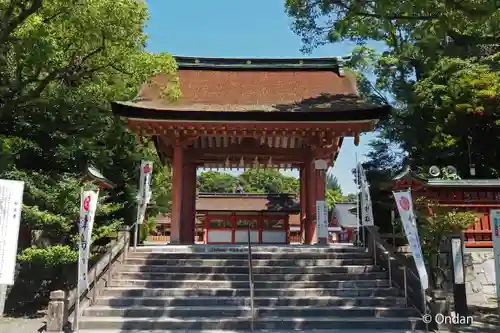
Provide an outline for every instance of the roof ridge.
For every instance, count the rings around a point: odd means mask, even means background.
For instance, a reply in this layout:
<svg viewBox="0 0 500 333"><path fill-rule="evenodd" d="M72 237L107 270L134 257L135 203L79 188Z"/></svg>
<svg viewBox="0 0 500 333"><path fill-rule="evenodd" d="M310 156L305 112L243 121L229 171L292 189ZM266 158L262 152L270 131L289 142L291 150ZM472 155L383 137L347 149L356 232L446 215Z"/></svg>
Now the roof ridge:
<svg viewBox="0 0 500 333"><path fill-rule="evenodd" d="M343 73L342 67L343 63L343 57L319 57L313 58L309 57L297 58L266 58L246 57L236 58L214 57L202 57L180 56L174 56L179 69L210 69L257 70L283 70L287 69L300 70L332 70L341 76Z"/></svg>

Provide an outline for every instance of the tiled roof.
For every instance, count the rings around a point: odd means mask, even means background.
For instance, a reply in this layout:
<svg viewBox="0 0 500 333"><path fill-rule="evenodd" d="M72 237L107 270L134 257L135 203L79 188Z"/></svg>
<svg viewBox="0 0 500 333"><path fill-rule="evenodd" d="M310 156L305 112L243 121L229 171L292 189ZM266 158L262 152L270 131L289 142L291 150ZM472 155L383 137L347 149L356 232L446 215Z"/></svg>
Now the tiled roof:
<svg viewBox="0 0 500 333"><path fill-rule="evenodd" d="M254 59L250 60L234 59L196 58L177 57L179 66L178 75L182 95L180 99L172 103L163 98L163 89L172 80L170 76L160 74L154 77L149 84L144 84L138 96L133 101L113 103L113 110L118 113L124 108L136 107L134 108L168 111L243 112L256 111L264 112L277 111L299 112L322 111L344 111L377 109L384 107L365 103L358 99L355 75L351 73L343 73L336 58L304 59Z"/></svg>
<svg viewBox="0 0 500 333"><path fill-rule="evenodd" d="M196 208L197 212L214 211L236 211L283 212L299 212L300 208L298 201L294 199L292 195L286 194L245 194L229 193L227 194L200 194L196 202Z"/></svg>

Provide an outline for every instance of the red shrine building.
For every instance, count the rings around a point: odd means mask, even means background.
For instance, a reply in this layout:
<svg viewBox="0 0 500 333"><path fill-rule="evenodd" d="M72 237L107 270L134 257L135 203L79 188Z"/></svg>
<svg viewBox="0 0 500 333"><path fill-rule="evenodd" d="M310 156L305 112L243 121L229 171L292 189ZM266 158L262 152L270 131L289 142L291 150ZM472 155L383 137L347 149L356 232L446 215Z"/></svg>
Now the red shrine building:
<svg viewBox="0 0 500 333"><path fill-rule="evenodd" d="M236 244L247 243L248 237L248 227L250 226L250 239L253 244L303 244L301 226L300 203L295 195L286 193L273 194L241 193L198 193L196 203L196 218L195 222L196 230L195 242L202 244ZM151 230L147 241L154 243L166 243L170 242L171 218L170 214L160 214L157 218L156 230ZM329 242L348 242L352 240L353 225L346 224L339 232L339 223L332 212L332 218L329 222ZM342 206L355 207L355 203L338 203L336 207Z"/></svg>
<svg viewBox="0 0 500 333"><path fill-rule="evenodd" d="M439 206L458 210L475 212L476 216L475 223L466 230L464 230L464 236L465 246L469 248L492 248L492 224L490 220L490 209L500 209L500 180L496 179L483 179L445 180L437 178L426 179L413 172L408 168L391 182L392 189L397 191L411 188L413 198L424 197L433 201Z"/></svg>
<svg viewBox="0 0 500 333"><path fill-rule="evenodd" d="M316 200L325 200L325 170L335 163L345 137L352 137L358 146L361 133L373 131L379 119L387 115L390 110L388 105L374 105L363 102L358 96L354 75L343 71L341 60L337 58L271 59L243 59L176 57L182 98L172 103L164 99L160 83L167 83L169 78L164 75L153 77L148 84L144 84L137 98L133 101L112 103L113 112L124 120L130 130L140 136L148 136L153 138L161 159L172 166L173 171L172 184L173 188L170 233L170 244L193 244L196 238L196 168L242 169L247 168L291 168L300 170L300 223L301 241L306 244L327 243L327 235L317 235L316 220ZM240 220L236 227L247 230L250 224L251 237L263 237L252 218ZM234 236L247 240L242 233Z"/></svg>

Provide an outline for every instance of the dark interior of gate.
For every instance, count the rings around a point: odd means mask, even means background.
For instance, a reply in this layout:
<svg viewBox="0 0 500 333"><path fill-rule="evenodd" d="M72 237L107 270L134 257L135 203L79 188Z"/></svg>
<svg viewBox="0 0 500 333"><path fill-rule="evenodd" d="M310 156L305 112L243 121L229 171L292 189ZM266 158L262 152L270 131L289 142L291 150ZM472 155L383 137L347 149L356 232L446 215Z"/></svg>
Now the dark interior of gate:
<svg viewBox="0 0 500 333"><path fill-rule="evenodd" d="M166 86L171 78L159 75L143 86L138 97L134 101L113 103L113 111L125 120L130 130L141 136L153 137L161 160L172 165L173 175L172 211L170 218L170 244L191 244L200 239L196 227L200 219L199 211L205 211L201 222L204 228L203 241L207 243L238 243L247 241L247 229L250 224L252 241L266 243L285 243L289 242L290 222L292 216L298 220L301 243L311 244L319 241L316 228L316 200L325 200L325 170L317 167L316 161L322 160L327 167L333 167L345 137L353 137L357 146L361 133L372 131L380 118L388 114L390 107L367 104L358 98L354 76L343 70L341 61L337 58L303 59L239 59L176 57L182 97L174 103L165 99L159 87ZM209 209L200 209L196 192L196 171L200 168L235 169L258 168L299 169L301 186L299 206L286 211L261 206L250 209L223 209L233 198L229 195ZM244 201L258 205L256 198L247 197Z"/></svg>

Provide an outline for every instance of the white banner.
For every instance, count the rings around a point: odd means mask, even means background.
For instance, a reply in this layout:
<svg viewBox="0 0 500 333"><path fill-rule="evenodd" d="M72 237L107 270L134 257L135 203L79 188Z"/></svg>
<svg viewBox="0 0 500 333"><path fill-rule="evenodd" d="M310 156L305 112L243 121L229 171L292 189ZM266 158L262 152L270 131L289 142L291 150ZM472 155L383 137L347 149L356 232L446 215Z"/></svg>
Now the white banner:
<svg viewBox="0 0 500 333"><path fill-rule="evenodd" d="M0 179L0 285L13 285L16 263L17 249L21 215L24 186L24 181L6 180Z"/></svg>
<svg viewBox="0 0 500 333"><path fill-rule="evenodd" d="M367 181L366 175L362 166L361 163L358 166L360 180L361 202L361 224L364 226L374 226L374 221L372 205L370 193L369 185Z"/></svg>
<svg viewBox="0 0 500 333"><path fill-rule="evenodd" d="M150 201L151 197L151 190L150 186L151 186L153 166L153 162L149 161L142 161L141 164L140 182L139 189L139 202L143 202L147 205Z"/></svg>
<svg viewBox="0 0 500 333"><path fill-rule="evenodd" d="M400 192L393 192L403 226L416 266L421 281L422 287L424 290L428 288L428 277L422 252L420 242L419 235L416 223L416 218L414 214L411 192L409 191L402 191Z"/></svg>
<svg viewBox="0 0 500 333"><path fill-rule="evenodd" d="M317 233L317 237L320 238L327 238L328 236L328 205L326 201L325 201L320 200L316 201L316 213Z"/></svg>
<svg viewBox="0 0 500 333"><path fill-rule="evenodd" d="M500 209L490 209L490 219L492 226L492 240L494 253L495 263L496 287L497 299L500 305Z"/></svg>
<svg viewBox="0 0 500 333"><path fill-rule="evenodd" d="M88 289L88 262L90 255L90 249L93 225L97 206L98 193L91 191L84 191L81 196L80 216L79 227L79 253L78 276L78 282L81 290Z"/></svg>

